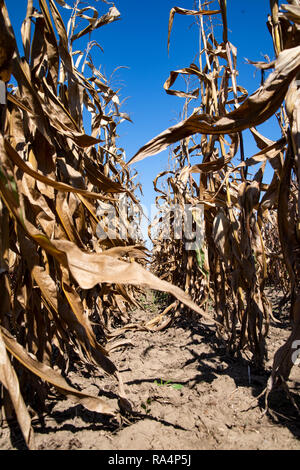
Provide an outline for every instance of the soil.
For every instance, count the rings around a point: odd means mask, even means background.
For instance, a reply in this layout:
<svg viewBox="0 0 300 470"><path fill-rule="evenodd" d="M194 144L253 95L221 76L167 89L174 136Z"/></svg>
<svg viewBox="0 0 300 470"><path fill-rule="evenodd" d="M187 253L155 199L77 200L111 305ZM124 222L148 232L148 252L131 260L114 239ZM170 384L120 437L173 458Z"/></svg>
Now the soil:
<svg viewBox="0 0 300 470"><path fill-rule="evenodd" d="M289 333L288 305L282 308L279 303L282 297L273 290L269 292L274 306L273 313L280 323L272 321L267 340L269 356L264 370L258 370L244 357L233 357L227 353L225 345L216 336L213 322L199 320L197 316L192 314L179 316L166 330L153 333L146 331L127 331L124 336L132 345L120 347L111 352L111 357L120 372L127 396L136 414L120 421L87 410L64 399L54 399L49 402L48 413L33 421L36 448L40 450L65 450L78 449L89 450L243 450L300 449L300 419L295 404L300 408L300 366L294 366L289 381L290 397L282 390L274 391L270 396L268 413L265 409L264 397L258 397L264 389L270 374L274 353L283 344ZM101 376L92 376L84 370L73 370L68 376L72 384L93 395L116 396L117 386L111 379ZM0 429L0 450L25 449L25 444L17 427L10 423ZM149 294L143 310L136 310L133 314L132 322L148 321L155 316L158 306L153 303L152 293Z"/></svg>

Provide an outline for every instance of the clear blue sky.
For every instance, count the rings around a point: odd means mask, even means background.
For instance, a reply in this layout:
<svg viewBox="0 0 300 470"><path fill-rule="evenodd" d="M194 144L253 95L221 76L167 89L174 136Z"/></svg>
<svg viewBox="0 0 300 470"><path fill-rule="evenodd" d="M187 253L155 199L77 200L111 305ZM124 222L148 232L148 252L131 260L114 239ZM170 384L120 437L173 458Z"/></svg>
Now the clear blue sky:
<svg viewBox="0 0 300 470"><path fill-rule="evenodd" d="M117 66L127 66L117 71L112 83L115 89L122 85L121 98L128 98L121 110L127 112L133 120L133 124L124 121L119 127L119 146L125 149L128 161L139 148L156 135L177 122L185 99L167 95L163 89L163 85L171 70L182 68L197 60L194 55L197 53L199 32L193 17L175 15L171 39L170 55L167 51L167 38L169 13L173 5L193 10L194 0L152 0L147 2L142 0L116 0L115 5L121 13L121 20L103 27L93 33L92 38L99 42L103 49L103 54L99 49L94 59L95 65L101 67L108 77ZM246 88L250 94L260 86L260 72L255 73L254 67L245 63L245 58L252 60L262 60L265 53L273 60L274 56L272 40L266 26L267 16L269 12L269 0L228 0L228 15L229 39L238 49L238 68L239 72L238 83ZM168 160L168 150L136 164L144 194L143 204L149 205L154 202L153 180L157 174L167 168ZM27 0L5 0L16 35L20 30L21 23L25 15ZM273 122L259 127L260 131L270 138L278 138L280 132ZM256 151L255 145L245 132L246 158ZM108 6L100 0L97 4L101 15L107 11ZM216 26L215 32L220 35L222 26ZM72 5L72 0L67 1Z"/></svg>

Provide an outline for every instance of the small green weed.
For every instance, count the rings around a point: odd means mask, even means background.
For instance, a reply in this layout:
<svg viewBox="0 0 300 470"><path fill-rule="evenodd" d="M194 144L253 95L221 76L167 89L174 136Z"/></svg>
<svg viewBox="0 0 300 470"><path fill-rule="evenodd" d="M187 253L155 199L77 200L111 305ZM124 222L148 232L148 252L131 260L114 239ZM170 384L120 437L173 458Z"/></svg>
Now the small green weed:
<svg viewBox="0 0 300 470"><path fill-rule="evenodd" d="M169 380L165 381L164 382L161 378L159 383L156 379L154 382L155 385L160 386L168 386L173 388L174 389L179 390L183 388L183 385L181 384L173 383Z"/></svg>
<svg viewBox="0 0 300 470"><path fill-rule="evenodd" d="M152 400L150 397L148 397L145 403L141 403L141 407L145 410L146 414L149 414L151 411L150 404L151 406Z"/></svg>

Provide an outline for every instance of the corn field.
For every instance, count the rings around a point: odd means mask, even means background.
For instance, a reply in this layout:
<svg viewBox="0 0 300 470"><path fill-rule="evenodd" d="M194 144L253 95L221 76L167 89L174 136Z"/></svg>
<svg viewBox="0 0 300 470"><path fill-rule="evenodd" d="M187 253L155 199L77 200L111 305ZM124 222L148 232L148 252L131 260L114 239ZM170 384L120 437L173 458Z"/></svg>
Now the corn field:
<svg viewBox="0 0 300 470"><path fill-rule="evenodd" d="M265 288L274 285L290 298L290 337L274 356L272 373L264 391L267 408L269 395L275 387L285 386L293 366L293 344L300 340L299 150L300 2L295 0L279 6L278 0L271 0L267 34L271 34L276 58L271 62L252 62L261 73L261 86L251 96L238 80L237 59L238 49L228 40L227 1L198 2L194 9L171 8L168 29L168 49L172 48L173 22L181 15L188 15L197 22L201 46L197 62L171 72L164 84L165 93L183 98L182 120L149 141L127 163L125 151L118 147L118 127L130 116L122 111L119 97L101 71L95 67L93 59L99 45L92 38L92 31L122 18L116 6L104 5L107 10L102 17L94 6L86 6L78 0L71 6L63 0L39 0L39 10L29 0L21 31L23 51L19 52L16 36L4 0L0 0L0 83L1 87L0 184L0 420L5 418L12 406L28 448L35 448L32 415L43 407L49 393L59 394L92 411L123 420L133 412L117 367L110 358L111 351L122 344L121 333L127 329L143 328L155 334L183 312L196 312L200 317L213 321L217 335L233 357L245 351L259 368L263 368L268 354L266 343L271 319L276 321ZM153 157L170 147L170 170L161 172L153 182L157 193L156 204L162 215L148 226L157 230L150 253L141 237L138 242L126 229L127 218L118 210L124 197L136 229L140 222L136 210L140 204L138 176L131 166L147 157ZM73 361L95 375L99 369L118 384L118 407L108 398L90 395L71 386L66 377ZM185 239L166 238L164 221L167 215L173 227L175 219L169 208L191 206L193 226L201 228L202 237L196 249L187 250ZM168 294L168 305L159 315L143 326L131 323L131 311L139 306L140 296L148 288ZM255 128L275 116L281 133L275 142L264 136ZM244 130L250 130L258 151L246 159L243 138ZM178 77L185 77L188 85L184 91L174 89ZM113 207L115 216L108 228L103 213ZM264 179L267 161L274 173L269 184ZM221 40L215 33L215 19L222 24ZM65 24L60 14L63 7L69 12L69 22ZM116 228L125 230L127 237L115 236ZM85 49L78 49L81 38L86 39ZM204 209L200 215L195 208L200 205ZM78 29L83 20L87 26Z"/></svg>

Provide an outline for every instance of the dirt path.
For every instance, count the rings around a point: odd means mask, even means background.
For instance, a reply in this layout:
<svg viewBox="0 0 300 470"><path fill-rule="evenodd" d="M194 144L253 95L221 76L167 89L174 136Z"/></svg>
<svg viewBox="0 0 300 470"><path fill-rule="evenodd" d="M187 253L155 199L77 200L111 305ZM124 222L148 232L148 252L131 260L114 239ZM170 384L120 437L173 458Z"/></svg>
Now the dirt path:
<svg viewBox="0 0 300 470"><path fill-rule="evenodd" d="M266 415L257 404L257 397L265 386L270 370L274 353L289 334L287 316L275 308L274 313L283 320L282 324L272 323L268 339L269 358L265 372L259 372L249 367L245 360L231 358L215 335L213 325L206 322L204 327L195 316L178 318L170 328L160 332L128 331L125 336L135 346L115 350L111 356L120 371L128 398L141 416L121 425L88 411L65 400L53 402L51 413L44 418L44 423L35 423L36 443L37 449L85 449L112 450L133 449L137 450L240 449L300 449L300 419L284 392L275 392L270 399L271 415ZM101 388L109 396L116 392L116 386L103 377L90 377L88 388L81 372L73 371L70 376L71 381L90 393L97 394ZM1 428L0 433L0 449L24 448L20 434L14 432L11 441L9 428ZM289 384L293 396L300 408L300 367L294 366ZM153 306L149 305L145 312L135 311L133 321L150 320L154 315Z"/></svg>

